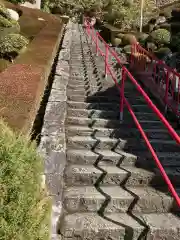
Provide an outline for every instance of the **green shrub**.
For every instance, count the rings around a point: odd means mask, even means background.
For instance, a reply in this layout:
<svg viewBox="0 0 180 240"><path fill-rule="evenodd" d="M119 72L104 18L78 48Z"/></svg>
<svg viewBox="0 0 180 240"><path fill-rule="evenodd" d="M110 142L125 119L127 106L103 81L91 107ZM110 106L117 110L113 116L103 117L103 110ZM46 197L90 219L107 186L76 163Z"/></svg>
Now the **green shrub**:
<svg viewBox="0 0 180 240"><path fill-rule="evenodd" d="M154 31L151 33L151 38L153 41L154 42L158 44L169 44L170 42L171 35L169 31L165 29L158 29Z"/></svg>
<svg viewBox="0 0 180 240"><path fill-rule="evenodd" d="M16 33L16 34L20 32L20 26L18 22L14 24L13 23L10 27L10 24L5 26L9 26L7 27L1 26L6 24L3 23L6 23L4 20L2 25L1 22L2 24L1 20L1 16L0 18L0 39L6 36L7 35L12 33Z"/></svg>
<svg viewBox="0 0 180 240"><path fill-rule="evenodd" d="M29 43L29 42L26 38L19 34L8 34L8 35L0 39L0 54L2 55L6 54L7 55L13 53L19 53L19 51Z"/></svg>
<svg viewBox="0 0 180 240"><path fill-rule="evenodd" d="M124 5L126 7L131 7L133 4L133 0L124 0L123 6Z"/></svg>
<svg viewBox="0 0 180 240"><path fill-rule="evenodd" d="M0 5L0 16L1 16L7 19L11 20L11 17L9 13L5 7L1 4Z"/></svg>
<svg viewBox="0 0 180 240"><path fill-rule="evenodd" d="M138 41L143 42L141 41L145 41L149 36L148 34L144 33L141 33L137 34L137 37Z"/></svg>
<svg viewBox="0 0 180 240"><path fill-rule="evenodd" d="M11 21L2 16L0 16L0 27L8 27L6 28L10 27L15 23Z"/></svg>
<svg viewBox="0 0 180 240"><path fill-rule="evenodd" d="M29 142L27 138L14 133L0 120L0 159L1 163L0 180L0 201L1 205L0 232L0 240L8 240L12 239L15 240L44 240L48 239L49 231L49 218L50 202L46 195L45 190L42 190L42 185L43 163L37 153L35 144Z"/></svg>

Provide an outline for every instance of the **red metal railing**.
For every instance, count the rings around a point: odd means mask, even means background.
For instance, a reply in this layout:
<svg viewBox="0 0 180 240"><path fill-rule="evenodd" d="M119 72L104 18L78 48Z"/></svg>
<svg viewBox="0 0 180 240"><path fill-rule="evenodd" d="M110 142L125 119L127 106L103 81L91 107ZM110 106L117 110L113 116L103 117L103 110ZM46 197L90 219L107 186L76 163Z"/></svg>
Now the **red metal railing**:
<svg viewBox="0 0 180 240"><path fill-rule="evenodd" d="M174 187L164 169L158 157L147 136L137 118L131 106L125 97L125 93L124 89L125 85L125 81L130 80L136 88L141 95L142 95L149 106L158 117L167 129L172 137L176 142L179 147L180 143L180 137L171 126L164 116L161 113L153 103L148 96L141 87L125 66L123 66L116 52L111 48L109 46L100 35L99 33L94 30L95 29L86 23L86 30L87 34L95 44L96 50L96 54L99 54L103 57L105 65L105 76L110 75L118 88L120 92L120 121L124 120L123 119L123 113L124 105L126 106L134 121L136 126L139 130L156 164L159 169L161 174L169 189L178 206L180 207L180 198L177 193ZM120 85L119 84L111 63L108 57L110 55L114 57L121 68L122 77ZM101 48L99 47L101 42Z"/></svg>
<svg viewBox="0 0 180 240"><path fill-rule="evenodd" d="M180 74L176 72L176 70L169 67L162 61L158 59L152 54L141 47L139 43L132 44L131 53L131 68L138 72L139 72L139 76L142 82L155 94L157 98L159 98L165 107L165 113L168 108L177 116L180 117Z"/></svg>

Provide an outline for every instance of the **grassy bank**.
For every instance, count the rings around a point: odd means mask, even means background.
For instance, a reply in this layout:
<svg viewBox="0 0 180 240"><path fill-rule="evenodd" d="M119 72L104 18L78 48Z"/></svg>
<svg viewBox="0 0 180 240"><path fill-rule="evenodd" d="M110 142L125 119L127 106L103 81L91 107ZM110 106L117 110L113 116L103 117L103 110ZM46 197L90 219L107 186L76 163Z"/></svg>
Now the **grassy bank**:
<svg viewBox="0 0 180 240"><path fill-rule="evenodd" d="M0 122L0 217L0 240L44 240L49 239L49 228L50 202L46 194L45 190L42 189L41 178L43 171L43 164L41 159L37 153L35 144L30 143L28 138L16 134L1 121Z"/></svg>

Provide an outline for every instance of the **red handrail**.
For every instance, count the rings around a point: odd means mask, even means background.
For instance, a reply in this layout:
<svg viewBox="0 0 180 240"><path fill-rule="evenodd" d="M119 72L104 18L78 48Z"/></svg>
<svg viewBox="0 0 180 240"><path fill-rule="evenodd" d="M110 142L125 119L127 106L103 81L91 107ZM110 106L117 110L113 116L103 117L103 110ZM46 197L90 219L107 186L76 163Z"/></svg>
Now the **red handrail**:
<svg viewBox="0 0 180 240"><path fill-rule="evenodd" d="M151 80L155 85L157 90L159 91L157 94L161 101L165 106L165 112L167 111L167 107L169 107L174 114L179 117L180 117L180 74L173 69L168 66L162 61L142 47L139 43L135 43L132 45L131 52L131 66L132 68L135 64L135 69L138 70L138 67L142 67L143 65L143 71L148 72L150 70L146 68L147 64L146 59L142 59L141 55L147 56L151 62L154 62L154 66L151 70L152 74L153 74ZM157 76L156 71L157 67L159 67L164 70L164 77L160 76ZM135 56L135 54L139 54L139 57L136 57L136 62L134 62L133 56ZM145 79L142 79L142 80L146 86L146 82ZM152 85L148 86L151 90ZM176 90L174 93L174 88L176 88ZM162 79L159 78L162 77ZM149 79L148 82L150 81ZM177 96L174 95L176 94Z"/></svg>
<svg viewBox="0 0 180 240"><path fill-rule="evenodd" d="M147 136L138 120L129 103L125 97L124 94L124 84L127 76L136 87L150 107L159 118L161 121L165 126L170 134L175 140L178 145L180 145L180 138L179 136L158 109L152 102L148 96L137 82L130 72L129 72L125 66L123 66L116 52L112 49L109 46L99 34L99 33L94 34L94 29L88 25L87 26L86 28L87 34L92 36L92 40L96 45L96 53L100 53L103 58L105 62L105 69L107 69L107 71L111 76L116 85L119 89L121 94L120 95L120 120L122 120L123 116L123 112L124 102L127 107L131 115L145 142L149 150L150 151L155 162L160 171L160 172L168 187L170 191L178 206L180 207L180 198L177 193L174 187L166 173L154 149L149 141ZM108 62L106 57L107 51L112 54L112 55L122 67L122 75L121 86L119 86L118 82L115 75L111 70L111 66ZM98 40L100 40L103 42L106 49L106 54L100 49Z"/></svg>

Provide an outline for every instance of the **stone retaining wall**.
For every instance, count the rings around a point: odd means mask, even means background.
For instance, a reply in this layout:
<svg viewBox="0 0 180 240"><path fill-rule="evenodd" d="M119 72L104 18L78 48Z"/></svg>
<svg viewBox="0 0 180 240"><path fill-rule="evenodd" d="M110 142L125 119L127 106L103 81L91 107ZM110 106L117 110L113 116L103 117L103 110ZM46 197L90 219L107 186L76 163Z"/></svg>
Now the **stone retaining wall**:
<svg viewBox="0 0 180 240"><path fill-rule="evenodd" d="M59 56L54 79L50 96L48 102L44 119L44 123L42 131L41 143L40 144L39 149L44 158L45 166L45 175L46 183L48 190L49 196L52 196L52 215L51 219L52 227L51 231L52 231L51 239L55 240L59 239L59 235L57 233L57 226L59 218L61 214L62 204L63 178L63 174L66 162L66 152L65 129L66 105L67 98L66 93L66 88L68 83L69 77L70 48L72 36L72 24L73 23L69 22L66 27L65 34L61 50Z"/></svg>

